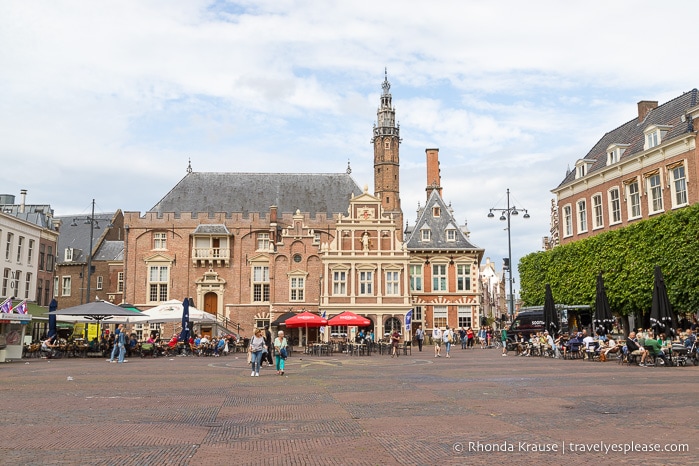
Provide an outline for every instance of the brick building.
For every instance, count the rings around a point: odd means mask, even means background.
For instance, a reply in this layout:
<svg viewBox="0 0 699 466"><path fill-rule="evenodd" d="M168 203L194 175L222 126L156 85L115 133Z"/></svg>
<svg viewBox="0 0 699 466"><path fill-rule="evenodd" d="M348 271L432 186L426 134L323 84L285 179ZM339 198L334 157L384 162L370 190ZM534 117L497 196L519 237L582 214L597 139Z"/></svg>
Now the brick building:
<svg viewBox="0 0 699 466"><path fill-rule="evenodd" d="M439 165L439 149L426 149L427 184L426 189L427 200L425 206L418 209L418 216L414 225L406 229L406 243L410 258L409 268L415 327L420 323L427 330L437 327L444 329L447 325L451 328L466 327L478 328L480 324L481 309L480 264L485 250L470 243L469 234L465 225L459 225L454 218L451 206L446 204L442 197L441 175Z"/></svg>
<svg viewBox="0 0 699 466"><path fill-rule="evenodd" d="M552 215L551 247L592 236L605 231L626 226L634 222L699 202L697 154L697 133L694 122L699 116L699 92L694 89L660 106L656 101L639 101L637 117L606 133L585 156L577 161L574 170L568 172L559 186L552 190L556 197L556 210Z"/></svg>
<svg viewBox="0 0 699 466"><path fill-rule="evenodd" d="M59 237L56 255L56 283L55 296L61 309L79 305L99 299L117 303L123 302L123 281L124 267L123 262L124 242L123 215L120 211L109 213L99 213L87 216L64 216L56 217L60 222ZM92 272L88 274L88 263L91 263ZM88 297L88 287L90 292Z"/></svg>

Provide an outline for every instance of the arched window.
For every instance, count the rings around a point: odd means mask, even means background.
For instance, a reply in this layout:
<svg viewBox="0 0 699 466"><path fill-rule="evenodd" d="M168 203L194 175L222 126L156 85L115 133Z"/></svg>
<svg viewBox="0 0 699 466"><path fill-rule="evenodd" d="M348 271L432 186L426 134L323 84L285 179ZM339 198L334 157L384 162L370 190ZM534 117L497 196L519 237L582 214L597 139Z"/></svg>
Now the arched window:
<svg viewBox="0 0 699 466"><path fill-rule="evenodd" d="M390 317L392 318L387 319L384 326L384 335L389 335L394 331L392 330L397 329L400 334L402 334L402 326L400 320L394 317Z"/></svg>

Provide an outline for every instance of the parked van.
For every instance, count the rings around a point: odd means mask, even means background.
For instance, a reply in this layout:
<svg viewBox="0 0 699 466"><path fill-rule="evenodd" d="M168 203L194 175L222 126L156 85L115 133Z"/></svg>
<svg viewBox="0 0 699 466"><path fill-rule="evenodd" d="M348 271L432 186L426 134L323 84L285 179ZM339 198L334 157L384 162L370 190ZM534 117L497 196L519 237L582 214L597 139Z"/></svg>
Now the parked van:
<svg viewBox="0 0 699 466"><path fill-rule="evenodd" d="M508 329L508 341L514 341L516 336L521 333L524 338L528 339L532 333L542 332L545 331L545 324L543 306L523 307L513 321ZM591 326L591 310L590 306L584 305L573 306L567 305L556 305L556 309L558 313L560 328L558 333L569 333L569 325L574 331Z"/></svg>

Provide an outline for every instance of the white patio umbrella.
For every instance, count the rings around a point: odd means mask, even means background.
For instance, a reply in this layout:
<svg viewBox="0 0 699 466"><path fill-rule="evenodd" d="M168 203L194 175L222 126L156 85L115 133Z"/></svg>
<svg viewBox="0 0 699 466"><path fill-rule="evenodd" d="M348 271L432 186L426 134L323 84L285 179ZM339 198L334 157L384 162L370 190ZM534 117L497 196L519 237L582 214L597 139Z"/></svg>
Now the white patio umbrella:
<svg viewBox="0 0 699 466"><path fill-rule="evenodd" d="M182 302L178 300L170 300L150 309L143 311L142 315L128 320L131 323L154 323L177 322L181 322L184 308ZM189 321L197 323L207 322L212 323L217 322L216 316L191 306L189 308Z"/></svg>

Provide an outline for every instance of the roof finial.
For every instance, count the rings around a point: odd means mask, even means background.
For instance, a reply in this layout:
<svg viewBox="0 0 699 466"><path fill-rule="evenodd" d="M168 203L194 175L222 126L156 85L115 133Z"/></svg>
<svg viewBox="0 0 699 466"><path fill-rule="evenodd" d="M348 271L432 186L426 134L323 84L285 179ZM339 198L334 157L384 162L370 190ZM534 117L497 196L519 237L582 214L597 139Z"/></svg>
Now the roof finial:
<svg viewBox="0 0 699 466"><path fill-rule="evenodd" d="M346 172L348 175L351 174L352 171L350 165L350 161L348 158L348 162Z"/></svg>
<svg viewBox="0 0 699 466"><path fill-rule="evenodd" d="M192 173L191 158L189 158L187 170L186 170L188 174Z"/></svg>
<svg viewBox="0 0 699 466"><path fill-rule="evenodd" d="M388 82L387 73L387 68L385 68L385 79L382 85L382 87L384 95L388 94L390 89L390 83Z"/></svg>

